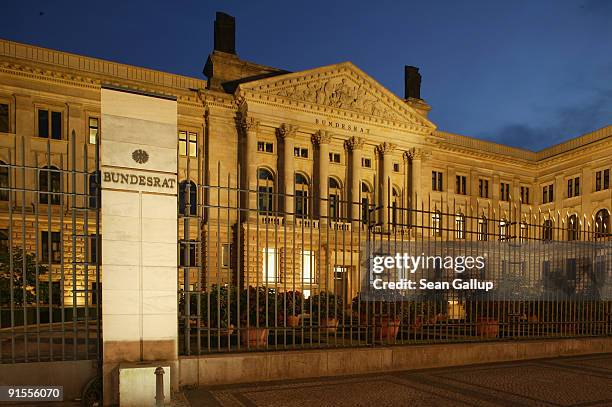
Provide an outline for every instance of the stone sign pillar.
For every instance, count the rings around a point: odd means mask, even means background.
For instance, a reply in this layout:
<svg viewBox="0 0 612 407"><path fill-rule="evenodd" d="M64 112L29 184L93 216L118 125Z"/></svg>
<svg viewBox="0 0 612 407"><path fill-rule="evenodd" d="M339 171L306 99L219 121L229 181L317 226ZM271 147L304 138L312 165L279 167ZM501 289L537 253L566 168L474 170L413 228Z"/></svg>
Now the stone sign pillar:
<svg viewBox="0 0 612 407"><path fill-rule="evenodd" d="M177 320L177 101L162 96L139 94L120 89L103 87L101 91L101 108L102 120L100 165L102 182L101 195L103 362L104 404L110 405L119 403L119 367L129 362L149 362L170 367L170 372L166 372L165 378L171 380L173 388L178 388ZM150 401L153 406L154 393Z"/></svg>

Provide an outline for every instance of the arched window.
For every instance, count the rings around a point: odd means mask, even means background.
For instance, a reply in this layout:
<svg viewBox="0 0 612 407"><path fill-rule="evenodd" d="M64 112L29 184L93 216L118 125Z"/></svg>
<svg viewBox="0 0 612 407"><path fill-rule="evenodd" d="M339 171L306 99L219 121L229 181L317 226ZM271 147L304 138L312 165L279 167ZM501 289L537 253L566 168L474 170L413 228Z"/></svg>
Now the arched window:
<svg viewBox="0 0 612 407"><path fill-rule="evenodd" d="M567 237L569 241L579 240L579 226L578 219L576 214L572 214L568 219L567 230Z"/></svg>
<svg viewBox="0 0 612 407"><path fill-rule="evenodd" d="M401 222L400 216L401 206L401 196L398 188L394 187L392 189L392 197L391 208L392 206L391 220L393 225L396 226Z"/></svg>
<svg viewBox="0 0 612 407"><path fill-rule="evenodd" d="M296 173L295 178L295 195L296 199L295 204L295 210L296 216L301 218L305 218L309 216L308 194L309 188L309 183L305 175L300 173Z"/></svg>
<svg viewBox="0 0 612 407"><path fill-rule="evenodd" d="M330 220L337 221L341 218L341 197L342 195L340 183L336 178L330 177L328 181L328 185L329 191L328 190L329 204L328 210Z"/></svg>
<svg viewBox="0 0 612 407"><path fill-rule="evenodd" d="M52 204L56 205L60 204L61 180L61 175L60 170L52 166L50 167L43 167L39 173L39 185L40 197L39 202L42 204Z"/></svg>
<svg viewBox="0 0 612 407"><path fill-rule="evenodd" d="M179 185L179 213L182 215L196 215L197 211L197 188L196 184L192 181L184 180ZM187 208L187 204L189 204L189 208Z"/></svg>
<svg viewBox="0 0 612 407"><path fill-rule="evenodd" d="M98 208L99 194L98 195L100 180L100 173L101 172L97 171L90 174L88 180L88 190L89 188L88 195L89 195L88 202L89 208Z"/></svg>
<svg viewBox="0 0 612 407"><path fill-rule="evenodd" d="M9 179L9 168L7 164L0 160L0 201L9 201L9 186L10 188Z"/></svg>
<svg viewBox="0 0 612 407"><path fill-rule="evenodd" d="M477 237L478 241L487 241L488 239L488 221L487 217L483 215L478 221L478 230Z"/></svg>
<svg viewBox="0 0 612 407"><path fill-rule="evenodd" d="M595 238L600 238L608 236L610 232L610 215L607 209L601 209L596 213L594 226L595 232Z"/></svg>
<svg viewBox="0 0 612 407"><path fill-rule="evenodd" d="M442 234L442 215L440 211L436 210L433 214L432 212L431 221L431 228L432 236L441 236Z"/></svg>
<svg viewBox="0 0 612 407"><path fill-rule="evenodd" d="M455 239L465 239L466 237L466 221L465 217L466 216L461 213L460 213L456 215L455 222Z"/></svg>
<svg viewBox="0 0 612 407"><path fill-rule="evenodd" d="M526 221L522 221L520 224L519 238L521 242L527 242L529 238L529 232L528 225Z"/></svg>
<svg viewBox="0 0 612 407"><path fill-rule="evenodd" d="M504 240L508 240L509 238L509 230L510 226L507 220L502 218L499 222L499 240L503 241Z"/></svg>
<svg viewBox="0 0 612 407"><path fill-rule="evenodd" d="M543 224L542 229L542 239L545 241L551 241L553 238L553 224L552 220L548 219L546 219Z"/></svg>
<svg viewBox="0 0 612 407"><path fill-rule="evenodd" d="M260 168L258 171L258 210L262 213L268 215L272 215L273 211L273 201L274 181L274 177L272 173L268 170L264 168Z"/></svg>
<svg viewBox="0 0 612 407"><path fill-rule="evenodd" d="M368 184L362 181L361 186L361 216L363 224L368 224L370 217L370 206L372 190Z"/></svg>

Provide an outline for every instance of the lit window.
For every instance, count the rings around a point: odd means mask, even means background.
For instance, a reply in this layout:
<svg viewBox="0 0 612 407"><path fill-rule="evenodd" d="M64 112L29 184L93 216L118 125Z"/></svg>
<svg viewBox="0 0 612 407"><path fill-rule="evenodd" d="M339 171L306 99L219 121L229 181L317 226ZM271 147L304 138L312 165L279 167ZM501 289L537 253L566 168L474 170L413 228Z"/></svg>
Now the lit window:
<svg viewBox="0 0 612 407"><path fill-rule="evenodd" d="M466 235L465 234L465 230L466 222L465 217L463 214L459 214L456 216L455 225L456 225L455 230L455 238L458 239L465 239Z"/></svg>
<svg viewBox="0 0 612 407"><path fill-rule="evenodd" d="M440 211L436 211L436 212L432 214L431 221L431 226L432 236L440 236L442 235L441 222L441 213Z"/></svg>
<svg viewBox="0 0 612 407"><path fill-rule="evenodd" d="M197 133L193 132L181 131L179 133L179 155L183 156L187 156L188 151L190 157L197 157Z"/></svg>
<svg viewBox="0 0 612 407"><path fill-rule="evenodd" d="M311 284L315 282L315 257L313 251L302 251L302 278L304 283L309 283Z"/></svg>
<svg viewBox="0 0 612 407"><path fill-rule="evenodd" d="M278 276L278 271L277 250L274 248L263 248L263 281L268 283L272 283L277 282Z"/></svg>
<svg viewBox="0 0 612 407"><path fill-rule="evenodd" d="M89 143L92 144L96 144L99 132L99 119L94 117L90 117L89 119L89 123L88 127L89 131Z"/></svg>

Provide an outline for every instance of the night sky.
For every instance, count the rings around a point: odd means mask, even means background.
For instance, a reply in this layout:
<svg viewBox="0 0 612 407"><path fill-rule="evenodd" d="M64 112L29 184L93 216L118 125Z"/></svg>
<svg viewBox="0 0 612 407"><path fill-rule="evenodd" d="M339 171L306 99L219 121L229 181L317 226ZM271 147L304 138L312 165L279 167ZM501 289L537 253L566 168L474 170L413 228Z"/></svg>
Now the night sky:
<svg viewBox="0 0 612 407"><path fill-rule="evenodd" d="M144 1L100 2L35 1L4 1L1 10L0 37L46 47L190 76L203 77L201 71L213 44L213 23L215 11L224 11L237 17L237 55L246 60L294 71L350 60L398 96L403 97L403 65L417 65L423 77L421 96L432 106L430 117L439 129L536 150L602 127L612 123L612 0L547 1L345 1L276 2L235 0L217 1Z"/></svg>

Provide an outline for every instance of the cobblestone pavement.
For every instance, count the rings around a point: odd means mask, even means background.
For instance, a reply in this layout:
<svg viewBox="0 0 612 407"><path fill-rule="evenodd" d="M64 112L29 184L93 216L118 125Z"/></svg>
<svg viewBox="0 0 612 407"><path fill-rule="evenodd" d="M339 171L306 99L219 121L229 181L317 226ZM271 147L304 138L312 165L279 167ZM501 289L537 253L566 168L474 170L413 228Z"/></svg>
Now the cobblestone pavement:
<svg viewBox="0 0 612 407"><path fill-rule="evenodd" d="M604 406L612 406L612 354L593 355L456 367L416 371L392 372L366 375L208 387L203 387L184 391L177 405L184 406L398 406Z"/></svg>

